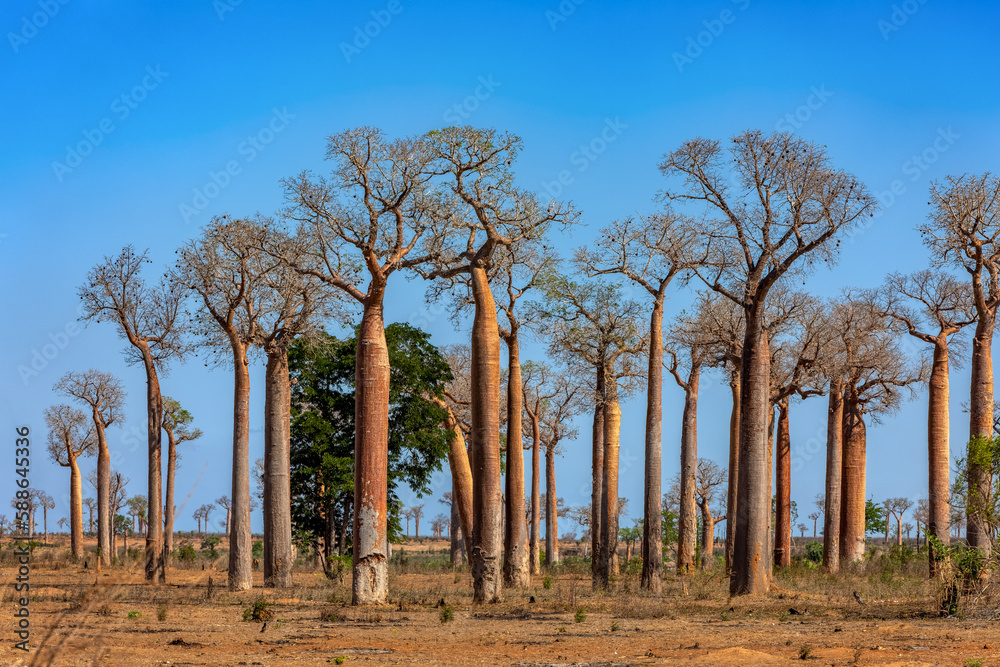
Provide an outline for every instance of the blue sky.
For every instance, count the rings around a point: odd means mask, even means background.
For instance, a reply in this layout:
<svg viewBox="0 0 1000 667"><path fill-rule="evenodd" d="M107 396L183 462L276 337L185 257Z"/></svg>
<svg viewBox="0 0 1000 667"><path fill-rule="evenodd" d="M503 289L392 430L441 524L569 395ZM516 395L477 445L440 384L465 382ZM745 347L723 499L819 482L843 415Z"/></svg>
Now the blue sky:
<svg viewBox="0 0 1000 667"><path fill-rule="evenodd" d="M544 194L564 169L573 177L561 194L582 209L585 226L559 242L567 254L616 217L653 211L662 180L656 166L662 155L695 136L725 139L746 128L787 129L826 146L835 165L856 173L886 205L872 226L843 243L839 266L811 277L806 288L821 296L835 295L844 286L876 286L888 272L924 269L928 256L913 228L925 218L928 183L945 175L990 170L1000 147L1000 93L993 84L1000 58L993 34L1000 10L988 2L797 2L748 0L679 3L574 1L457 3L404 0L349 3L186 1L149 5L79 0L15 0L0 8L3 149L0 153L0 303L6 321L0 333L0 431L12 446L15 425L30 425L35 439L31 478L57 499L56 518L67 515L68 474L46 458L43 410L58 399L50 388L66 371L98 367L122 376L129 390L128 422L109 436L134 493L145 492L144 374L122 362L121 343L107 324L75 331L76 289L91 266L128 243L149 249L156 271L167 266L177 248L215 214L273 213L283 204L279 180L307 168L322 172L326 135L366 123L402 136L460 122L509 130L525 139L517 168L520 184ZM191 511L229 490L232 377L193 358L163 379L164 391L189 407L206 436L184 448L178 478L179 529L192 528ZM926 497L925 393L869 432L869 495ZM825 403L816 398L792 407L793 496L803 508L823 486L824 451L808 444L825 430ZM421 322L441 345L466 339L436 308L422 306L423 284L397 280L388 298L387 320ZM728 389L717 375L703 381L699 434L700 454L723 463L727 454ZM624 406L621 495L631 498L631 517L641 513L643 396ZM589 503L589 442L569 443L557 465L559 492L570 506ZM678 469L682 392L669 385L664 390L664 474L667 481ZM969 435L959 404L967 397L968 373L953 372L952 450ZM254 371L252 458L262 455L262 365ZM586 157L579 151L610 125L617 128L602 152ZM18 369L31 364L35 351L52 353L35 375L24 378ZM690 292L677 291L667 307L674 313L692 302ZM0 478L0 498L12 495L13 477ZM542 358L542 344L528 344L524 358ZM451 486L442 472L437 489Z"/></svg>

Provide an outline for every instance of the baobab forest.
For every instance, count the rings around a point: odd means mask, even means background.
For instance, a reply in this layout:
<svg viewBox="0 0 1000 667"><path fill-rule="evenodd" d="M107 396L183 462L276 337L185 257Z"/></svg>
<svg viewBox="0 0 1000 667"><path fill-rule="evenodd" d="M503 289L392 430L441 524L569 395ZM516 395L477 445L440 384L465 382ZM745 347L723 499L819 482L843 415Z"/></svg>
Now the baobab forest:
<svg viewBox="0 0 1000 667"><path fill-rule="evenodd" d="M997 66L992 4L799 5L731 0L680 7L520 1L429 7L400 0L354 5L261 6L230 0L113 10L44 0L5 8L11 92L0 238L4 275L4 428L9 446L0 517L0 573L7 616L0 662L15 665L509 664L514 665L945 665L1000 665L1000 398L994 396L993 343L1000 297L1000 93L982 82Z"/></svg>

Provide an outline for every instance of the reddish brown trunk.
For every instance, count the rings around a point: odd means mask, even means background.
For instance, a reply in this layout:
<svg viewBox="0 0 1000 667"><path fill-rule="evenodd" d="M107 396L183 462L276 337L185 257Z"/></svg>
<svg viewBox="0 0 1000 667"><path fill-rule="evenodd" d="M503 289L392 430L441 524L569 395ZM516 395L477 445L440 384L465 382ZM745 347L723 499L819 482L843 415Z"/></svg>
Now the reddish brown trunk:
<svg viewBox="0 0 1000 667"><path fill-rule="evenodd" d="M559 562L558 524L555 468L555 449L549 445L546 449L545 457L546 463L546 505L545 512L546 530L545 563L548 568Z"/></svg>
<svg viewBox="0 0 1000 667"><path fill-rule="evenodd" d="M731 576L734 551L736 524L735 518L737 507L737 494L739 474L739 444L740 422L741 388L741 368L737 367L732 372L730 378L730 385L732 396L732 406L730 420L729 459L729 467L726 511L729 518L726 522L726 543L725 547L726 573Z"/></svg>
<svg viewBox="0 0 1000 667"><path fill-rule="evenodd" d="M747 312L742 360L739 471L733 565L730 587L731 595L762 595L767 593L769 586L767 547L770 533L770 502L769 491L771 472L768 466L768 427L770 400L770 354L767 333L763 325L762 303Z"/></svg>
<svg viewBox="0 0 1000 667"><path fill-rule="evenodd" d="M848 565L862 560L865 550L865 507L866 427L855 396L849 387L844 403L843 443L840 545L840 559L842 564Z"/></svg>
<svg viewBox="0 0 1000 667"><path fill-rule="evenodd" d="M595 588L600 587L600 562L602 527L602 497L604 470L604 440L605 436L604 421L604 405L606 386L606 378L604 365L598 365L596 371L595 395L596 401L593 424L592 451L592 512L590 529L591 539L592 581Z"/></svg>
<svg viewBox="0 0 1000 667"><path fill-rule="evenodd" d="M246 346L234 336L230 339L234 357L234 407L231 515L229 538L230 542L228 584L229 591L249 590L252 586L252 551L250 517L249 431L249 407L250 381Z"/></svg>
<svg viewBox="0 0 1000 667"><path fill-rule="evenodd" d="M112 553L112 517L110 505L110 454L104 429L101 425L102 421L95 405L93 411L93 418L97 432L98 444L97 471L98 541L99 565L110 565Z"/></svg>
<svg viewBox="0 0 1000 667"><path fill-rule="evenodd" d="M776 513L774 547L774 565L785 568L791 564L791 509L790 486L790 440L788 414L788 401L778 404L776 472Z"/></svg>
<svg viewBox="0 0 1000 667"><path fill-rule="evenodd" d="M993 437L993 415L994 399L991 349L996 310L990 309L985 313L981 311L972 344L970 412L970 443L977 436L988 438ZM969 546L989 554L990 544L988 517L992 494L990 473L987 466L976 463L974 453L970 448L967 455L967 475L969 488L967 514L966 536Z"/></svg>
<svg viewBox="0 0 1000 667"><path fill-rule="evenodd" d="M292 532L290 506L290 391L288 362L286 348L280 347L268 353L265 381L265 429L263 514L264 522L263 549L264 586L286 588L292 585L292 567L294 560L292 548Z"/></svg>
<svg viewBox="0 0 1000 667"><path fill-rule="evenodd" d="M149 526L146 532L145 557L145 580L157 583L165 583L165 564L163 550L162 494L161 489L162 477L161 462L162 458L161 439L163 410L161 393L155 366L147 346L142 349L147 379L148 447L148 516Z"/></svg>
<svg viewBox="0 0 1000 667"><path fill-rule="evenodd" d="M613 380L607 390L604 402L604 467L601 500L601 543L599 563L599 587L608 588L613 576L617 576L616 560L618 541L618 483L619 439L621 419L621 411L617 396L617 389Z"/></svg>
<svg viewBox="0 0 1000 667"><path fill-rule="evenodd" d="M474 586L474 603L492 602L501 600L501 581L500 562L502 551L501 509L502 504L499 440L500 425L499 412L500 361L499 356L499 336L495 304L484 267L475 266L470 269L475 311L471 341L471 373L472 397L471 408L473 491L473 518L474 528L471 551L471 564Z"/></svg>
<svg viewBox="0 0 1000 667"><path fill-rule="evenodd" d="M662 405L663 359L662 324L663 312L663 293L657 295L650 319L650 333L645 444L644 509L643 538L641 544L642 571L640 588L655 593L662 592L662 509L661 501L662 489L661 483L662 471Z"/></svg>
<svg viewBox="0 0 1000 667"><path fill-rule="evenodd" d="M537 574L541 571L540 554L540 520L541 516L540 499L540 427L537 414L532 419L532 457L531 506L530 537L529 546L531 573ZM546 521L549 516L546 512Z"/></svg>
<svg viewBox="0 0 1000 667"><path fill-rule="evenodd" d="M388 591L387 512L388 421L390 377L390 367L384 329L381 288L373 283L359 328L356 353L355 450L355 482L353 524L354 547L353 556L352 605L385 603Z"/></svg>
<svg viewBox="0 0 1000 667"><path fill-rule="evenodd" d="M949 361L947 339L942 335L935 345L933 352L933 361L929 383L928 428L929 478L928 525L927 533L934 536L947 546L950 542L949 468L950 462L949 429ZM936 576L938 568L934 550L929 551L929 572L931 577Z"/></svg>
<svg viewBox="0 0 1000 667"><path fill-rule="evenodd" d="M455 435L449 441L449 465L453 482L453 504L456 508L461 526L461 530L463 538L463 548L467 552L471 545L471 536L473 532L473 514L472 510L473 482L468 452L461 427L453 412L443 400L435 398L434 401L448 413L448 418L444 426Z"/></svg>
<svg viewBox="0 0 1000 667"><path fill-rule="evenodd" d="M697 537L696 524L697 505L695 493L697 466L697 407L700 378L700 358L697 351L692 351L690 372L685 388L685 401L682 420L680 487L680 501L678 523L677 575L688 574L695 566L695 553Z"/></svg>
<svg viewBox="0 0 1000 667"><path fill-rule="evenodd" d="M167 562L171 560L173 548L173 530L175 509L174 504L174 483L177 457L176 448L176 439L172 431L168 431L168 465L165 495L164 546L164 556Z"/></svg>
<svg viewBox="0 0 1000 667"><path fill-rule="evenodd" d="M530 584L528 540L525 512L525 482L524 455L522 439L522 382L519 358L519 344L515 328L508 337L507 436L506 440L507 462L505 501L503 583L505 587L524 588ZM537 509L537 502L532 509L534 516ZM537 481L533 472L533 484ZM533 492L538 490L536 485Z"/></svg>
<svg viewBox="0 0 1000 667"><path fill-rule="evenodd" d="M824 517L824 541L823 566L829 573L837 573L839 569L841 511L842 505L841 493L842 489L842 465L843 390L841 379L830 380L829 394L825 498Z"/></svg>
<svg viewBox="0 0 1000 667"><path fill-rule="evenodd" d="M708 502L701 502L702 529L701 542L701 564L702 568L709 568L714 558L714 533L715 521Z"/></svg>
<svg viewBox="0 0 1000 667"><path fill-rule="evenodd" d="M71 537L71 550L74 557L79 558L83 557L82 483L77 457L68 446L67 451L71 476L70 511Z"/></svg>

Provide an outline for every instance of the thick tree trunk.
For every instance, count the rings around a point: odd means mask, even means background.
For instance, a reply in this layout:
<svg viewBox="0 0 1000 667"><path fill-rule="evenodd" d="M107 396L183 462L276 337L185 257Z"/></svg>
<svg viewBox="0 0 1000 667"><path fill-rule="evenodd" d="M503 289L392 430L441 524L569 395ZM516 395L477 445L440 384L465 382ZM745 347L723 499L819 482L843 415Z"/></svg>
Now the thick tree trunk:
<svg viewBox="0 0 1000 667"><path fill-rule="evenodd" d="M352 605L379 604L385 602L388 592L387 513L388 418L389 408L390 366L384 328L381 288L373 283L359 328L356 354L355 449L353 534L354 538L353 561Z"/></svg>
<svg viewBox="0 0 1000 667"><path fill-rule="evenodd" d="M841 511L840 542L840 559L842 564L849 565L863 559L865 550L866 434L866 427L858 405L852 391L849 388L844 401L844 409Z"/></svg>
<svg viewBox="0 0 1000 667"><path fill-rule="evenodd" d="M507 465L506 473L503 578L504 586L512 588L525 588L530 584L528 538L525 511L525 477L521 419L523 405L522 382L519 358L519 343L516 330L510 333L508 342L507 430L506 437ZM537 511L537 502L532 508L533 518Z"/></svg>
<svg viewBox="0 0 1000 667"><path fill-rule="evenodd" d="M842 503L841 493L842 489L842 465L843 392L841 379L830 380L829 394L825 498L824 516L823 565L827 572L836 574L839 570L840 531Z"/></svg>
<svg viewBox="0 0 1000 667"><path fill-rule="evenodd" d="M929 480L928 521L928 532L946 545L950 544L950 509L949 500L950 486L949 477L950 455L949 432L950 427L949 414L949 357L946 337L942 335L935 345L933 352L933 361L929 383L928 430ZM938 566L934 550L929 550L929 573L931 578L937 574Z"/></svg>
<svg viewBox="0 0 1000 667"><path fill-rule="evenodd" d="M450 544L450 560L453 566L461 565L465 563L465 550L464 537L459 510L459 504L457 500L457 485L453 475L452 482L452 501L450 505L450 524L449 528Z"/></svg>
<svg viewBox="0 0 1000 667"><path fill-rule="evenodd" d="M268 353L265 380L265 411L264 486L263 509L264 518L263 551L264 584L269 587L286 588L292 585L292 566L294 561L292 547L292 532L290 504L290 390L287 351L282 345Z"/></svg>
<svg viewBox="0 0 1000 667"><path fill-rule="evenodd" d="M715 521L712 514L710 506L707 502L700 503L702 522L701 547L701 565L704 570L710 567L714 558L714 535Z"/></svg>
<svg viewBox="0 0 1000 667"><path fill-rule="evenodd" d="M469 454L460 424L450 408L442 399L433 398L434 402L447 411L448 418L444 426L455 435L449 440L449 464L453 485L453 503L457 508L466 550L471 547L470 540L473 530L472 515L473 481Z"/></svg>
<svg viewBox="0 0 1000 667"><path fill-rule="evenodd" d="M770 356L768 336L763 324L763 303L748 310L742 358L739 473L735 519L736 529L730 591L731 595L762 595L767 593L769 586L767 547L770 533L770 504L769 491L771 472L768 466L768 418L770 403Z"/></svg>
<svg viewBox="0 0 1000 667"><path fill-rule="evenodd" d="M599 588L601 579L600 556L601 552L602 526L602 498L604 481L605 417L604 405L606 390L606 375L604 365L597 365L596 372L595 393L596 401L593 424L592 451L592 512L590 529L591 539L592 580L594 588Z"/></svg>
<svg viewBox="0 0 1000 667"><path fill-rule="evenodd" d="M174 485L177 455L176 448L176 438L172 432L168 432L168 455L167 476L165 494L164 523L164 557L167 563L171 563L173 548L173 531L175 510L174 503ZM227 517L227 531L228 529L228 515Z"/></svg>
<svg viewBox="0 0 1000 667"><path fill-rule="evenodd" d="M250 516L249 417L250 382L246 348L242 342L234 337L231 341L234 358L234 415L231 514L229 537L230 545L228 579L228 590L233 591L249 590L252 586L252 548Z"/></svg>
<svg viewBox="0 0 1000 667"><path fill-rule="evenodd" d="M82 488L82 480L77 458L68 447L68 458L71 476L70 511L71 537L71 550L74 557L80 559L83 555Z"/></svg>
<svg viewBox="0 0 1000 667"><path fill-rule="evenodd" d="M618 542L618 483L619 441L621 418L621 412L617 394L616 379L607 388L604 404L604 465L602 490L601 535L599 581L600 588L608 588L613 576L617 575L616 559Z"/></svg>
<svg viewBox="0 0 1000 667"><path fill-rule="evenodd" d="M98 541L99 565L110 565L112 553L112 523L113 519L110 506L110 454L104 429L98 425L102 423L96 407L95 406L93 414L98 441L97 476Z"/></svg>
<svg viewBox="0 0 1000 667"><path fill-rule="evenodd" d="M157 583L166 583L164 555L161 482L162 484L162 461L161 438L163 409L161 392L156 369L148 349L142 349L147 379L148 447L148 502L149 526L146 532L145 557L145 580Z"/></svg>
<svg viewBox="0 0 1000 667"><path fill-rule="evenodd" d="M732 372L730 378L730 386L733 400L730 421L729 456L729 468L726 511L729 518L726 523L726 543L725 547L726 573L731 575L734 552L736 525L735 517L737 508L737 494L739 474L739 447L742 369L737 367Z"/></svg>
<svg viewBox="0 0 1000 667"><path fill-rule="evenodd" d="M697 505L695 493L698 457L697 450L697 408L700 378L700 357L696 351L692 351L690 371L685 388L685 401L682 420L682 430L680 454L680 501L678 523L677 575L689 574L696 567L695 558L697 535Z"/></svg>
<svg viewBox="0 0 1000 667"><path fill-rule="evenodd" d="M641 588L656 594L662 592L662 507L661 503L662 489L662 406L663 360L662 325L663 311L663 293L657 295L651 315L647 393L647 406L645 432L644 517L641 551L642 563Z"/></svg>
<svg viewBox="0 0 1000 667"><path fill-rule="evenodd" d="M500 359L499 354L499 336L495 304L484 267L475 266L470 269L475 311L471 341L471 371L472 399L471 406L473 490L473 525L471 560L475 603L495 602L501 599L501 572L502 540L501 515L502 502L499 442L500 423L499 414Z"/></svg>
<svg viewBox="0 0 1000 667"><path fill-rule="evenodd" d="M545 454L546 466L546 497L545 520L546 524L545 557L545 564L547 568L559 563L558 519L555 472L554 467L555 451L553 447L548 446Z"/></svg>
<svg viewBox="0 0 1000 667"><path fill-rule="evenodd" d="M781 567L788 567L791 562L791 535L790 460L790 440L788 414L788 401L778 404L776 472L776 514L774 548L774 565Z"/></svg>
<svg viewBox="0 0 1000 667"><path fill-rule="evenodd" d="M988 555L990 551L990 542L988 517L992 494L989 465L977 460L971 447L972 440L978 436L992 439L994 398L991 348L995 319L995 310L991 310L984 315L981 311L972 344L970 412L970 447L967 454L967 477L969 486L966 531L967 542L970 547L979 549Z"/></svg>
<svg viewBox="0 0 1000 667"><path fill-rule="evenodd" d="M537 416L532 419L532 452L531 511L529 546L531 574L539 574L541 569L540 556L540 520L541 516L540 497L540 426Z"/></svg>

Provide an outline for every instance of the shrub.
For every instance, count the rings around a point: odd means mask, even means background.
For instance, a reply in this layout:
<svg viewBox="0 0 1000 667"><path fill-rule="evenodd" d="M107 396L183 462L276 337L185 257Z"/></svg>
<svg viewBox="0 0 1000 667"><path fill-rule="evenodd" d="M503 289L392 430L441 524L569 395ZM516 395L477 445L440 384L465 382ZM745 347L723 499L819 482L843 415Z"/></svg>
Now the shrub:
<svg viewBox="0 0 1000 667"><path fill-rule="evenodd" d="M140 618L142 616L141 612L137 610L129 611L128 616L127 616L129 620L134 620Z"/></svg>
<svg viewBox="0 0 1000 667"><path fill-rule="evenodd" d="M823 544L819 542L814 541L806 544L806 560L815 563L821 563L823 558Z"/></svg>
<svg viewBox="0 0 1000 667"><path fill-rule="evenodd" d="M442 624L450 622L454 620L454 615L452 607L448 606L441 607L440 616L440 620Z"/></svg>
<svg viewBox="0 0 1000 667"><path fill-rule="evenodd" d="M576 612L574 618L574 623L581 623L585 621L588 616L583 608L579 608Z"/></svg>
<svg viewBox="0 0 1000 667"><path fill-rule="evenodd" d="M162 622L167 620L167 604L160 604L157 608L157 619Z"/></svg>
<svg viewBox="0 0 1000 667"><path fill-rule="evenodd" d="M248 608L244 610L243 617L244 622L254 621L259 622L267 621L273 618L273 612L270 608L270 604L264 596L259 596Z"/></svg>
<svg viewBox="0 0 1000 667"><path fill-rule="evenodd" d="M542 582L543 588L547 590L551 589L552 585L552 577L549 575L545 575Z"/></svg>
<svg viewBox="0 0 1000 667"><path fill-rule="evenodd" d="M252 548L252 556L255 558L263 558L263 545L262 541L253 541Z"/></svg>
<svg viewBox="0 0 1000 667"><path fill-rule="evenodd" d="M175 557L182 562L192 562L197 558L197 553L192 545L188 543L185 543L175 550Z"/></svg>
<svg viewBox="0 0 1000 667"><path fill-rule="evenodd" d="M214 535L210 535L203 540L201 547L202 551L209 558L214 560L218 557L218 553L216 550L216 546L222 541L219 537Z"/></svg>

